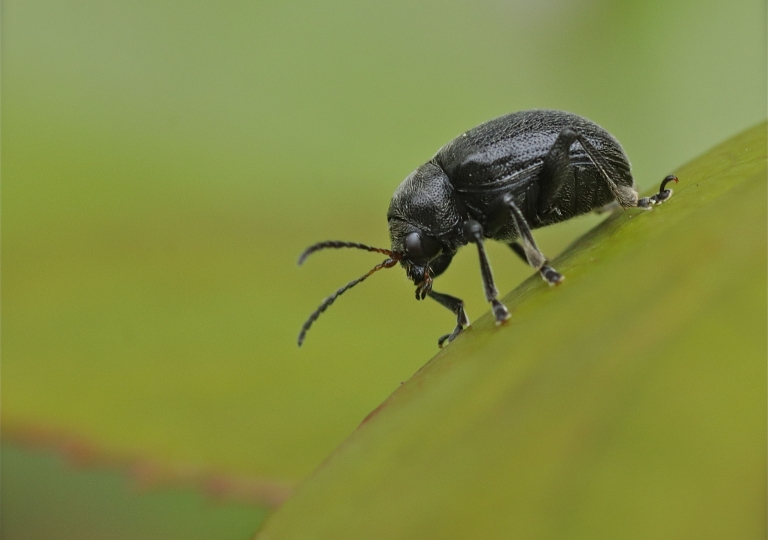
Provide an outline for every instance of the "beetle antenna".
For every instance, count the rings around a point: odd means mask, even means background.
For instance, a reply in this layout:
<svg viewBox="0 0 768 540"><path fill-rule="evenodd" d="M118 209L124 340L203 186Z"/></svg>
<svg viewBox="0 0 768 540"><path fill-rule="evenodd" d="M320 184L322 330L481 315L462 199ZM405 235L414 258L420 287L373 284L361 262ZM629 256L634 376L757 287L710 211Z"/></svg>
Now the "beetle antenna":
<svg viewBox="0 0 768 540"><path fill-rule="evenodd" d="M378 253L382 253L395 260L399 260L402 256L399 254L387 249L373 247L363 244L354 242L334 241L324 241L312 245L305 249L299 258L297 263L300 267L309 255L317 251L328 248L355 248Z"/></svg>
<svg viewBox="0 0 768 540"><path fill-rule="evenodd" d="M311 314L302 327L297 340L299 348L301 347L307 332L320 315L336 300L336 298L354 286L363 281L376 272L384 268L390 268L396 265L398 261L394 258L388 258L378 265L362 276L350 282L325 299L315 311Z"/></svg>

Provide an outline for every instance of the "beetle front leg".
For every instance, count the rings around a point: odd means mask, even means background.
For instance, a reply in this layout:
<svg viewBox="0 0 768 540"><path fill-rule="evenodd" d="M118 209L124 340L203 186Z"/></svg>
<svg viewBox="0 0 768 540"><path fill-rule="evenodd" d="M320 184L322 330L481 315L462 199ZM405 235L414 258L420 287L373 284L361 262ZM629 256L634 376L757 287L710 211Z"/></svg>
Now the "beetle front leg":
<svg viewBox="0 0 768 540"><path fill-rule="evenodd" d="M474 220L467 220L464 224L464 233L467 240L476 244L478 249L481 271L486 299L491 305L497 324L500 324L509 319L510 315L508 310L497 298L499 293L494 283L491 269L483 243L483 230L481 224Z"/></svg>
<svg viewBox="0 0 768 540"><path fill-rule="evenodd" d="M438 341L438 345L441 349L444 343L453 341L462 331L464 328L470 324L469 320L464 309L464 304L461 299L445 294L430 290L427 294L441 305L452 311L457 317L457 325L452 333L442 336Z"/></svg>

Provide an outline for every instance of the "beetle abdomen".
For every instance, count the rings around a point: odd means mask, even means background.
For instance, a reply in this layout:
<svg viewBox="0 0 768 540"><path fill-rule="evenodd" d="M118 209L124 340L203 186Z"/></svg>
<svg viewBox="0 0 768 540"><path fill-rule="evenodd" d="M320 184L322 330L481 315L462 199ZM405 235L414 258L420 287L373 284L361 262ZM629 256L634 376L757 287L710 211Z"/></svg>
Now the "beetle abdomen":
<svg viewBox="0 0 768 540"><path fill-rule="evenodd" d="M633 186L629 162L620 144L608 132L592 121L571 113L547 110L534 110L508 114L480 125L464 133L439 150L433 159L446 173L454 188L462 197L471 214L475 208L480 213L501 194L511 193L531 225L535 228L594 210L613 200L613 196L594 165L579 143L571 144L570 159L574 167L574 178L570 185L563 185L552 209L543 216L537 211L538 195L543 191L540 183L547 181L543 174L545 159L561 131L566 128L573 128L588 139L610 165L612 178L618 185Z"/></svg>

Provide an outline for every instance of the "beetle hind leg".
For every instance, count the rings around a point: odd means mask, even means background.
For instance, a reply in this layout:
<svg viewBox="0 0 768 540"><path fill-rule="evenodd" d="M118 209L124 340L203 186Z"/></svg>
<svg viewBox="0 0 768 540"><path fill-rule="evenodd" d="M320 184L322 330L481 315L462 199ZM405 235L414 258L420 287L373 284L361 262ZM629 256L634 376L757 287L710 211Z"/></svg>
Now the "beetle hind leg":
<svg viewBox="0 0 768 540"><path fill-rule="evenodd" d="M636 190L630 187L619 184L612 178L614 172L613 168L603 156L583 134L571 127L563 128L545 158L544 167L544 174L549 180L539 204L539 212L545 212L553 204L562 186L569 183L573 183L574 172L570 157L570 149L573 143L578 142L584 150L615 199L621 207L626 208L638 206L639 199Z"/></svg>
<svg viewBox="0 0 768 540"><path fill-rule="evenodd" d="M637 207L651 209L652 206L661 204L671 198L674 190L666 189L667 184L673 181L677 184L678 178L673 175L668 175L662 182L658 193L649 197L644 197L638 200Z"/></svg>

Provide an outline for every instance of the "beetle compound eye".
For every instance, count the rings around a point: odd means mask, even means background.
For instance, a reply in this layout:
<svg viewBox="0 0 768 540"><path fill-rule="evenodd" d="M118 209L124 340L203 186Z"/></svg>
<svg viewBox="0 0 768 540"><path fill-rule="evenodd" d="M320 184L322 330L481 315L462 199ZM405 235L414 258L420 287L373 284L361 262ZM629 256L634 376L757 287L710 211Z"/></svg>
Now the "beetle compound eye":
<svg viewBox="0 0 768 540"><path fill-rule="evenodd" d="M405 238L404 245L406 255L410 258L423 258L422 249L421 238L419 233L413 232L408 234Z"/></svg>
<svg viewBox="0 0 768 540"><path fill-rule="evenodd" d="M404 244L405 252L408 257L412 259L430 259L438 254L441 250L441 244L435 238L415 232L411 232L405 237Z"/></svg>

